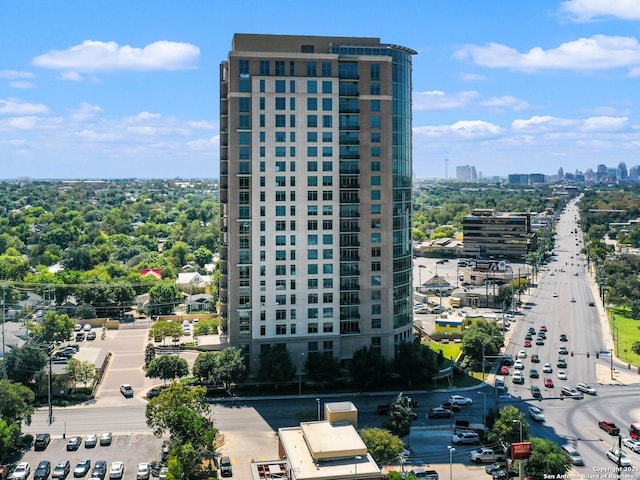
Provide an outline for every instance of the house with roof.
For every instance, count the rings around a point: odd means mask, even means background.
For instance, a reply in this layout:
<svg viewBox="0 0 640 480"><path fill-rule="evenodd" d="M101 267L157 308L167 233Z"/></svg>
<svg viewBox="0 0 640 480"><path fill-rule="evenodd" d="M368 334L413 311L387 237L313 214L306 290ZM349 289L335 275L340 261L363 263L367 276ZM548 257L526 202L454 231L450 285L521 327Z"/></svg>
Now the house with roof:
<svg viewBox="0 0 640 480"><path fill-rule="evenodd" d="M186 287L191 286L203 288L211 283L211 276L207 275L202 275L197 272L186 272L182 273L179 273L176 282L177 285Z"/></svg>
<svg viewBox="0 0 640 480"><path fill-rule="evenodd" d="M187 312L199 312L208 311L212 310L213 306L213 295L204 293L200 294L189 295L184 302L187 308Z"/></svg>

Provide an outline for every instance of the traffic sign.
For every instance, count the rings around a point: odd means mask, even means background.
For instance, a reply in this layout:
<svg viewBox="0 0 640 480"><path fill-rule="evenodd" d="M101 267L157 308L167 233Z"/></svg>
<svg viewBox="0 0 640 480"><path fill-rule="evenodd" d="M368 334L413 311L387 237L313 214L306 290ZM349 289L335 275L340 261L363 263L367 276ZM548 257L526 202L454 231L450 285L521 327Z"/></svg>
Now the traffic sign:
<svg viewBox="0 0 640 480"><path fill-rule="evenodd" d="M600 355L609 355L610 353L610 351L608 350L602 350L598 353L600 353Z"/></svg>

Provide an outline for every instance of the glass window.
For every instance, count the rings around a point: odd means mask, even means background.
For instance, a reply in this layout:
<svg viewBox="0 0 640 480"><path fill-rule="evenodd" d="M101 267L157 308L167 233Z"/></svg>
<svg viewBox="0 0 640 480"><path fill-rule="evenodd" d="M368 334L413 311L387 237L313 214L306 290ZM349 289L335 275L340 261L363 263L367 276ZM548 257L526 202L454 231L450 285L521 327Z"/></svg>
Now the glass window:
<svg viewBox="0 0 640 480"><path fill-rule="evenodd" d="M381 191L379 190L371 190L371 200L380 200L381 198Z"/></svg>
<svg viewBox="0 0 640 480"><path fill-rule="evenodd" d="M260 79L259 84L259 90L261 93L265 93L266 89L266 83L264 79Z"/></svg>
<svg viewBox="0 0 640 480"><path fill-rule="evenodd" d="M317 186L318 184L318 177L316 176L308 176L307 179L307 185L310 186Z"/></svg>
<svg viewBox="0 0 640 480"><path fill-rule="evenodd" d="M290 104L289 109L292 110L292 111L296 109L296 104L295 100L297 100L293 97L291 97L290 100Z"/></svg>
<svg viewBox="0 0 640 480"><path fill-rule="evenodd" d="M379 204L372 204L371 207L371 213L374 214L380 214L381 212L381 205Z"/></svg>
<svg viewBox="0 0 640 480"><path fill-rule="evenodd" d="M238 99L239 111L240 112L245 112L245 113L250 111L250 98L246 97L241 97Z"/></svg>
<svg viewBox="0 0 640 480"><path fill-rule="evenodd" d="M323 176L323 186L332 186L333 182L333 177L331 176Z"/></svg>
<svg viewBox="0 0 640 480"><path fill-rule="evenodd" d="M379 81L380 79L380 64L375 63L371 63L373 64L370 64L370 79L373 81Z"/></svg>
<svg viewBox="0 0 640 480"><path fill-rule="evenodd" d="M317 102L317 98L307 98L307 110L313 111L318 109Z"/></svg>
<svg viewBox="0 0 640 480"><path fill-rule="evenodd" d="M260 131L262 132L259 132L259 141L262 143L266 141L266 133L264 131Z"/></svg>
<svg viewBox="0 0 640 480"><path fill-rule="evenodd" d="M275 181L276 188L277 187L285 187L286 185L286 177L284 176L276 176Z"/></svg>
<svg viewBox="0 0 640 480"><path fill-rule="evenodd" d="M262 76L266 76L270 75L270 62L267 60L260 60L260 75Z"/></svg>
<svg viewBox="0 0 640 480"><path fill-rule="evenodd" d="M332 132L323 132L322 135L322 141L325 142L332 142L333 140L332 136Z"/></svg>
<svg viewBox="0 0 640 480"><path fill-rule="evenodd" d="M332 98L323 98L322 101L322 107L324 111L331 111L332 109Z"/></svg>
<svg viewBox="0 0 640 480"><path fill-rule="evenodd" d="M333 119L332 115L323 115L322 118L322 123L323 128L332 128L332 119Z"/></svg>
<svg viewBox="0 0 640 480"><path fill-rule="evenodd" d="M285 93L286 89L286 84L285 80L276 80L275 83L275 92L278 93Z"/></svg>
<svg viewBox="0 0 640 480"><path fill-rule="evenodd" d="M333 259L333 249L323 249L323 259Z"/></svg>
<svg viewBox="0 0 640 480"><path fill-rule="evenodd" d="M290 61L289 64L289 76L295 76L295 61Z"/></svg>
<svg viewBox="0 0 640 480"><path fill-rule="evenodd" d="M322 62L322 76L324 77L328 77L332 76L332 66L331 62Z"/></svg>
<svg viewBox="0 0 640 480"><path fill-rule="evenodd" d="M308 132L307 133L307 142L317 142L318 138L318 133L314 131L310 131Z"/></svg>
<svg viewBox="0 0 640 480"><path fill-rule="evenodd" d="M275 117L275 126L281 128L287 127L286 126L286 115L282 114L276 114Z"/></svg>
<svg viewBox="0 0 640 480"><path fill-rule="evenodd" d="M371 176L371 185L374 186L381 185L381 176L379 176L375 175L377 176Z"/></svg>
<svg viewBox="0 0 640 480"><path fill-rule="evenodd" d="M275 141L278 142L285 142L286 140L286 132L282 131L276 131L274 135L275 135Z"/></svg>
<svg viewBox="0 0 640 480"><path fill-rule="evenodd" d="M290 137L289 141L293 143L293 142L297 141L294 139L296 138L295 133L296 132L290 132Z"/></svg>
<svg viewBox="0 0 640 480"><path fill-rule="evenodd" d="M289 119L290 125L288 125L292 128L295 128L296 124L296 118L295 114L290 114ZM295 135L295 132L292 132L293 135ZM295 138L294 140L291 141L295 141Z"/></svg>
<svg viewBox="0 0 640 480"><path fill-rule="evenodd" d="M307 162L307 171L318 171L318 165L316 161L311 161Z"/></svg>
<svg viewBox="0 0 640 480"><path fill-rule="evenodd" d="M309 249L307 258L310 260L313 260L318 259L318 250L316 249ZM314 273L318 274L317 273L317 265L316 267L316 271Z"/></svg>
<svg viewBox="0 0 640 480"><path fill-rule="evenodd" d="M248 115L243 114L239 115L239 128L242 129L249 129L250 127L250 116Z"/></svg>
<svg viewBox="0 0 640 480"><path fill-rule="evenodd" d="M371 100L370 103L370 108L371 112L380 112L380 100Z"/></svg>
<svg viewBox="0 0 640 480"><path fill-rule="evenodd" d="M322 93L325 94L331 94L332 92L332 87L333 83L330 81L322 81Z"/></svg>
<svg viewBox="0 0 640 480"><path fill-rule="evenodd" d="M275 109L278 110L285 110L286 108L286 99L283 97L276 97L275 100Z"/></svg>
<svg viewBox="0 0 640 480"><path fill-rule="evenodd" d="M371 170L374 171L381 171L381 162L377 161L372 161L371 164Z"/></svg>
<svg viewBox="0 0 640 480"><path fill-rule="evenodd" d="M295 93L296 91L296 84L295 80L290 80L290 93Z"/></svg>
<svg viewBox="0 0 640 480"><path fill-rule="evenodd" d="M371 95L379 95L381 94L381 90L380 83L378 82L371 82L370 87L370 91Z"/></svg>
<svg viewBox="0 0 640 480"><path fill-rule="evenodd" d="M277 235L275 238L275 242L276 246L281 246L286 245L286 236L284 235Z"/></svg>
<svg viewBox="0 0 640 480"><path fill-rule="evenodd" d="M333 272L333 265L331 264L323 264L323 274L332 274Z"/></svg>
<svg viewBox="0 0 640 480"><path fill-rule="evenodd" d="M328 146L324 146L322 147L323 153L323 157L330 157L333 155L332 151L332 147ZM322 169L325 171L331 171L331 169L327 170ZM328 162L329 164L331 163L329 162Z"/></svg>
<svg viewBox="0 0 640 480"><path fill-rule="evenodd" d="M317 115L307 115L307 127L312 128L314 128L318 126Z"/></svg>
<svg viewBox="0 0 640 480"><path fill-rule="evenodd" d="M247 93L251 92L251 83L249 79L240 79L239 81L239 85L238 90L243 93Z"/></svg>
<svg viewBox="0 0 640 480"><path fill-rule="evenodd" d="M260 97L259 100L259 106L260 110L265 110L265 101L266 103L265 97Z"/></svg>
<svg viewBox="0 0 640 480"><path fill-rule="evenodd" d="M381 117L379 116L373 116L373 114L370 118L371 124L371 128L374 129L380 129L381 127Z"/></svg>
<svg viewBox="0 0 640 480"><path fill-rule="evenodd" d="M278 172L282 172L286 171L286 162L282 161L279 161L275 163L275 171Z"/></svg>
<svg viewBox="0 0 640 480"><path fill-rule="evenodd" d="M377 232L371 234L371 243L381 243L381 233Z"/></svg>
<svg viewBox="0 0 640 480"><path fill-rule="evenodd" d="M307 76L310 77L316 77L317 75L317 65L315 61L308 61L307 64Z"/></svg>
<svg viewBox="0 0 640 480"><path fill-rule="evenodd" d="M261 127L265 127L266 123L266 118L264 114L260 114L259 119L260 128Z"/></svg>
<svg viewBox="0 0 640 480"><path fill-rule="evenodd" d="M247 59L239 59L238 62L238 68L240 77L243 78L249 75L249 60Z"/></svg>
<svg viewBox="0 0 640 480"><path fill-rule="evenodd" d="M318 155L317 147L307 147L307 156L310 157L317 157Z"/></svg>
<svg viewBox="0 0 640 480"><path fill-rule="evenodd" d="M307 240L307 244L310 245L317 245L318 243L318 236L316 235L308 235Z"/></svg>
<svg viewBox="0 0 640 480"><path fill-rule="evenodd" d="M276 216L286 216L286 207L284 206L276 206Z"/></svg>
<svg viewBox="0 0 640 480"><path fill-rule="evenodd" d="M307 215L310 216L317 216L318 212L318 208L317 205L309 205L307 208Z"/></svg>
<svg viewBox="0 0 640 480"><path fill-rule="evenodd" d="M275 149L275 153L276 157L286 157L286 147L282 146L284 147L276 147Z"/></svg>
<svg viewBox="0 0 640 480"><path fill-rule="evenodd" d="M285 62L283 61L275 61L275 75L278 76L284 76L285 74Z"/></svg>
<svg viewBox="0 0 640 480"><path fill-rule="evenodd" d="M381 141L381 136L380 132L372 132L371 135L371 143L380 143Z"/></svg>
<svg viewBox="0 0 640 480"><path fill-rule="evenodd" d="M333 235L329 234L324 234L323 237L323 245L332 245L333 243Z"/></svg>
<svg viewBox="0 0 640 480"><path fill-rule="evenodd" d="M317 93L317 81L315 80L308 80L307 83L307 93Z"/></svg>

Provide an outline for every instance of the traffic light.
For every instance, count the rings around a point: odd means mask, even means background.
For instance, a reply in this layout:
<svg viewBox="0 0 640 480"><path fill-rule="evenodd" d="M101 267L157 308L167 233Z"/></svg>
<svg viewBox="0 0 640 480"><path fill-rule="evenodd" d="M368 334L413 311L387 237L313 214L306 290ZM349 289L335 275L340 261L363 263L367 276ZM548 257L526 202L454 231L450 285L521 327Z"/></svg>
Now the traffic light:
<svg viewBox="0 0 640 480"><path fill-rule="evenodd" d="M599 358L599 352L596 352L596 358Z"/></svg>
<svg viewBox="0 0 640 480"><path fill-rule="evenodd" d="M574 352L572 350L570 354L571 356L572 358L574 356Z"/></svg>
<svg viewBox="0 0 640 480"><path fill-rule="evenodd" d="M590 356L590 352L587 352L586 355L588 359Z"/></svg>

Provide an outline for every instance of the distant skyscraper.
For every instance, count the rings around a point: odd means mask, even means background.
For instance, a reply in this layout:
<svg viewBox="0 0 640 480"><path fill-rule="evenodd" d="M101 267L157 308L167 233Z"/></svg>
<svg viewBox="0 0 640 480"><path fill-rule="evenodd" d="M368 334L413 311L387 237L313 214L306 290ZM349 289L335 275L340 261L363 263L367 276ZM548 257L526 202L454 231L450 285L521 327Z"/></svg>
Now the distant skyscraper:
<svg viewBox="0 0 640 480"><path fill-rule="evenodd" d="M251 370L256 372L260 353L274 345L285 345L298 368L311 353L328 353L339 359L350 359L355 351L366 346L392 359L399 343L413 339L412 304L412 192L411 79L413 50L393 44L383 44L376 38L235 34L228 58L220 67L221 276L220 280L221 326L231 345L242 348L249 357Z"/></svg>
<svg viewBox="0 0 640 480"><path fill-rule="evenodd" d="M564 178L564 171L562 167L560 167L557 175L559 180L563 180Z"/></svg>
<svg viewBox="0 0 640 480"><path fill-rule="evenodd" d="M456 180L460 182L477 181L477 177L476 170L475 166L464 165L462 166L456 166Z"/></svg>
<svg viewBox="0 0 640 480"><path fill-rule="evenodd" d="M624 162L620 162L618 166L618 179L623 181L627 179L628 178L628 174L626 165Z"/></svg>

